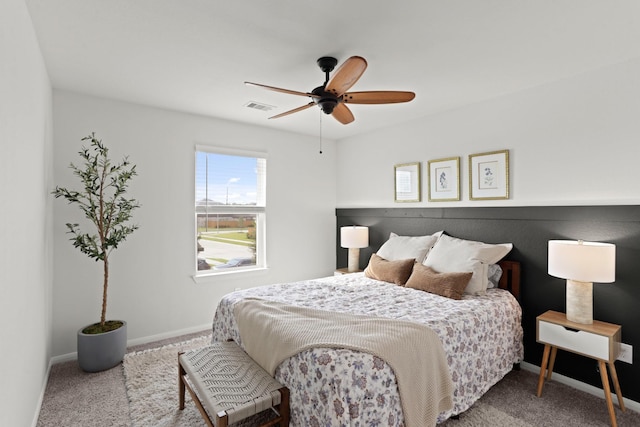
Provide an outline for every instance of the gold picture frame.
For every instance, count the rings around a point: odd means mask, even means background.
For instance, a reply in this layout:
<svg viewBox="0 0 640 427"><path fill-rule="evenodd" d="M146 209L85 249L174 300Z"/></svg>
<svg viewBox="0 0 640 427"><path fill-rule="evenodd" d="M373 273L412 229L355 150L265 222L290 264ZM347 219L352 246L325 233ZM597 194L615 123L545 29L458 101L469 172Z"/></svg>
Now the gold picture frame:
<svg viewBox="0 0 640 427"><path fill-rule="evenodd" d="M470 200L496 200L509 198L509 150L502 150L498 151L488 152L469 155L469 192Z"/></svg>
<svg viewBox="0 0 640 427"><path fill-rule="evenodd" d="M421 185L420 162L398 164L394 166L394 201L399 203L414 202L421 202Z"/></svg>
<svg viewBox="0 0 640 427"><path fill-rule="evenodd" d="M427 165L429 181L428 184L428 200L431 202L460 201L460 157L451 157L449 158L438 159L428 161Z"/></svg>

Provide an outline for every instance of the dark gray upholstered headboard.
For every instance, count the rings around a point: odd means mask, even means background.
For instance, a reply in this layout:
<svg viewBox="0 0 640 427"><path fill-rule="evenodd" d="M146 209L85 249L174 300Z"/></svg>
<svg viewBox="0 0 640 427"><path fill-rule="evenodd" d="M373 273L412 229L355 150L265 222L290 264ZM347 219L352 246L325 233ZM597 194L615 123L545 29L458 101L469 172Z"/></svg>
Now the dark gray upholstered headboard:
<svg viewBox="0 0 640 427"><path fill-rule="evenodd" d="M535 342L535 317L548 309L565 312L565 281L547 275L547 241L554 239L578 239L616 243L616 282L612 284L594 284L594 319L622 325L622 341L636 347L635 355L640 353L640 206L628 206L575 206L420 208L361 208L336 210L337 220L336 238L337 246L337 267L347 266L347 250L339 246L339 228L348 225L362 225L370 227L370 246L360 250L360 265L364 269L369 258L384 242L392 231L401 235L423 235L442 230L452 236L491 243L513 242L515 249L505 258L521 262L520 302L523 308L523 325L525 333L525 361L540 366L543 347ZM601 388L600 378L593 360L559 351L555 370L562 374ZM618 374L624 396L640 402L640 383L632 379L640 377L640 359L634 365L617 362Z"/></svg>

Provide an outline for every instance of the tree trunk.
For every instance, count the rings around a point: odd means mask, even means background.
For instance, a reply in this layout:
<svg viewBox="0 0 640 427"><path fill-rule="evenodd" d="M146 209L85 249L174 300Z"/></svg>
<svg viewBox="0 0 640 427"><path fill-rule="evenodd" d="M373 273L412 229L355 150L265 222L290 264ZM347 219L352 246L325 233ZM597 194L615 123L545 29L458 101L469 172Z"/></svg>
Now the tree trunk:
<svg viewBox="0 0 640 427"><path fill-rule="evenodd" d="M104 272L103 293L101 319L100 324L104 327L106 319L107 299L107 290L108 286L109 270L108 257L105 253L105 257L103 261Z"/></svg>

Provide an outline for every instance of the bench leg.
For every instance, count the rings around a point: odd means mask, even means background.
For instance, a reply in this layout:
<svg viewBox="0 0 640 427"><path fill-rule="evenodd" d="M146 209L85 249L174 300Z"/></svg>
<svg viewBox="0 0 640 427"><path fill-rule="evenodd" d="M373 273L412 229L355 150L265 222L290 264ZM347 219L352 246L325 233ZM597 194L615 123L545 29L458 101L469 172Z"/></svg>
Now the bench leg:
<svg viewBox="0 0 640 427"><path fill-rule="evenodd" d="M226 413L225 412L221 412L217 414L216 415L216 425L219 427L228 427L228 417Z"/></svg>
<svg viewBox="0 0 640 427"><path fill-rule="evenodd" d="M290 417L289 389L287 387L283 387L278 390L280 394L281 399L281 403L271 408L274 411L278 414L278 417L264 423L257 427L272 427L278 425L281 427L289 427Z"/></svg>
<svg viewBox="0 0 640 427"><path fill-rule="evenodd" d="M290 399L289 390L286 386L280 389L281 398L280 413L282 419L281 423L281 427L288 427L290 420Z"/></svg>
<svg viewBox="0 0 640 427"><path fill-rule="evenodd" d="M185 386L184 381L185 381L184 377L186 373L180 362L180 357L185 352L179 352L178 355L179 379L178 377L179 385L179 409L184 411L185 405Z"/></svg>
<svg viewBox="0 0 640 427"><path fill-rule="evenodd" d="M185 391L189 391L193 401L200 413L208 427L215 427L202 404L196 394L192 389L187 383L186 376L186 372L183 367L180 360L181 355L185 352L179 352L178 356L179 378L179 409L182 410L185 408ZM219 427L226 427L226 416L223 424L218 424Z"/></svg>

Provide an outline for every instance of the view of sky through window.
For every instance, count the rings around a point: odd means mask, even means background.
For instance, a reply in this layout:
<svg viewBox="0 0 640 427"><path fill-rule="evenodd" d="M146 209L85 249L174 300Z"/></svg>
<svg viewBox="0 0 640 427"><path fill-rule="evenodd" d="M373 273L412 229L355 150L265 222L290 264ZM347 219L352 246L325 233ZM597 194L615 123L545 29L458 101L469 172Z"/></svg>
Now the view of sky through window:
<svg viewBox="0 0 640 427"><path fill-rule="evenodd" d="M204 152L198 151L196 155L196 204L203 204L206 198L212 204L234 205L256 205L258 201L258 177L261 158L238 156Z"/></svg>

